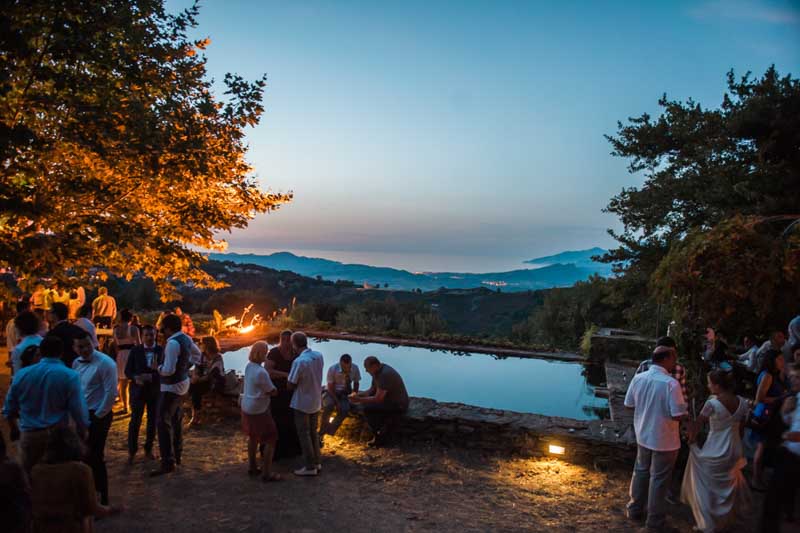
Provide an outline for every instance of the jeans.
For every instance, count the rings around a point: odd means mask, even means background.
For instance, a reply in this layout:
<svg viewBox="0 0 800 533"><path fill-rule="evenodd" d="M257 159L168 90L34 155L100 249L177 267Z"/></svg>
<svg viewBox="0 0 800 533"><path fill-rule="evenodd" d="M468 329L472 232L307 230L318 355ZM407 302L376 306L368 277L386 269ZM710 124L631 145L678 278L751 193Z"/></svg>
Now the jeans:
<svg viewBox="0 0 800 533"><path fill-rule="evenodd" d="M326 391L323 397L323 408L321 418L320 435L328 434L335 435L338 429L350 412L351 406L346 393L342 392L336 393L336 399L340 408L336 409L336 403L331 395ZM331 422L330 418L335 408L336 410L336 416Z"/></svg>
<svg viewBox="0 0 800 533"><path fill-rule="evenodd" d="M381 404L365 404L363 410L365 416L368 424L375 437L379 439L385 439L389 437L390 428L387 422L396 417L404 413L406 410L399 407L389 406Z"/></svg>
<svg viewBox="0 0 800 533"><path fill-rule="evenodd" d="M679 450L669 451L654 451L639 445L634 469L630 487L630 500L627 506L628 515L634 517L641 516L647 509L647 528L658 528L664 525L666 510L666 497L669 491L673 468L677 458Z"/></svg>
<svg viewBox="0 0 800 533"><path fill-rule="evenodd" d="M765 533L779 532L783 515L794 516L794 507L797 489L800 484L800 456L794 454L782 446L777 452L776 468L770 481L764 503L762 518L761 531Z"/></svg>
<svg viewBox="0 0 800 533"><path fill-rule="evenodd" d="M156 427L158 416L159 391L144 388L136 394L131 394L131 417L128 427L128 451L131 456L137 452L138 448L138 439L144 413L146 408L147 415L146 432L146 437L144 448L146 453L151 453L156 435Z"/></svg>
<svg viewBox="0 0 800 533"><path fill-rule="evenodd" d="M317 431L319 416L319 412L309 414L298 410L294 410L294 419L298 437L302 451L305 467L309 469L316 469L316 466L321 463L320 455L319 440Z"/></svg>
<svg viewBox="0 0 800 533"><path fill-rule="evenodd" d="M172 468L176 463L180 464L181 460L182 444L182 420L183 416L182 403L182 396L170 392L162 391L161 394L158 419L158 437L162 468Z"/></svg>
<svg viewBox="0 0 800 533"><path fill-rule="evenodd" d="M88 452L86 462L92 469L95 483L95 488L100 494L100 500L102 505L108 505L108 476L104 456L104 449L113 418L112 411L102 417L97 417L94 411L90 411L90 423L88 431Z"/></svg>

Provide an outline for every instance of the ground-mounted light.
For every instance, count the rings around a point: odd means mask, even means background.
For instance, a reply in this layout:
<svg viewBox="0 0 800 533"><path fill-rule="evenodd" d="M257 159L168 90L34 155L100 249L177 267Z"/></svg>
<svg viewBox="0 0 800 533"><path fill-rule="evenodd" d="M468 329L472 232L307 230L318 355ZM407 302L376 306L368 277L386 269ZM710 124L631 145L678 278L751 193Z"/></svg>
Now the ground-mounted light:
<svg viewBox="0 0 800 533"><path fill-rule="evenodd" d="M566 450L565 451L565 447L553 444L549 444L548 449L549 453L553 455L564 455Z"/></svg>

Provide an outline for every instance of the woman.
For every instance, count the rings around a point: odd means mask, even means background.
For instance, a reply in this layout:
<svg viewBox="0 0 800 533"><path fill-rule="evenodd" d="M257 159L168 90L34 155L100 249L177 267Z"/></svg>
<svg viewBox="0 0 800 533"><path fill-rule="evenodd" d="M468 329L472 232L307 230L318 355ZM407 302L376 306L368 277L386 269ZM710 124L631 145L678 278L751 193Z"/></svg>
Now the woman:
<svg viewBox="0 0 800 533"><path fill-rule="evenodd" d="M776 416L787 393L787 389L784 372L784 359L782 354L779 350L771 349L765 355L761 370L756 381L757 389L756 396L754 401L755 407L751 418L757 423L758 427L754 427L751 431L751 438L756 444L753 461L752 487L757 490L765 490L762 480L763 460L766 447L778 445L782 429L781 416Z"/></svg>
<svg viewBox="0 0 800 533"><path fill-rule="evenodd" d="M124 371L126 366L130 349L141 343L139 331L137 327L131 323L133 315L129 309L123 309L120 314L121 322L114 327L113 332L113 336L117 352L116 359L118 374L118 396L121 400L123 404L123 412L128 413L128 397L129 381L125 375Z"/></svg>
<svg viewBox="0 0 800 533"><path fill-rule="evenodd" d="M96 492L91 468L81 461L81 444L74 430L67 426L50 430L46 452L42 462L33 467L31 476L34 528L37 533L87 533L93 531L93 519L112 515L121 512L118 508L99 504Z"/></svg>
<svg viewBox="0 0 800 533"><path fill-rule="evenodd" d="M732 525L738 516L749 507L750 493L742 472L746 465L741 438L749 407L749 401L735 395L735 381L732 373L718 370L708 373L708 387L712 394L706 402L695 423L694 434L708 422L710 426L710 433L702 448L692 443L681 491L681 499L691 507L698 529L705 532L712 532Z"/></svg>
<svg viewBox="0 0 800 533"><path fill-rule="evenodd" d="M279 475L272 472L272 461L278 435L276 427L270 412L270 397L277 395L277 390L271 380L267 371L262 365L266 359L269 345L264 341L258 341L251 348L248 356L249 361L245 369L241 399L242 421L242 430L248 437L248 455L249 465L248 474L252 476L261 475L262 481L277 481L281 479ZM259 445L263 445L261 468L257 468L256 453Z"/></svg>
<svg viewBox="0 0 800 533"><path fill-rule="evenodd" d="M225 374L223 359L217 339L211 335L202 338L203 351L201 363L195 366L192 376L189 390L192 402L192 412L189 424L191 427L201 424L202 397L212 391L220 393L224 392Z"/></svg>

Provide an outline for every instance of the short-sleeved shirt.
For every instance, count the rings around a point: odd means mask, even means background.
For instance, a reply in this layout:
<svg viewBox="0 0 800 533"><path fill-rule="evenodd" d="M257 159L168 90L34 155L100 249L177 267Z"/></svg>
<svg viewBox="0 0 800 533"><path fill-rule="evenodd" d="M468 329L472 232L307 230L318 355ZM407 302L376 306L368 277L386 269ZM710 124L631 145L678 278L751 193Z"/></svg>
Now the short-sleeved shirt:
<svg viewBox="0 0 800 533"><path fill-rule="evenodd" d="M290 408L309 414L317 413L321 408L321 391L324 363L322 354L307 348L293 362L288 378L288 382L296 385L290 404Z"/></svg>
<svg viewBox="0 0 800 533"><path fill-rule="evenodd" d="M260 365L252 362L248 362L245 368L243 383L243 390L241 398L241 409L245 414L254 415L260 414L266 412L270 406L270 397L269 393L276 389L266 369Z"/></svg>
<svg viewBox="0 0 800 533"><path fill-rule="evenodd" d="M356 365L352 365L348 374L344 373L340 363L336 363L329 368L327 374L327 384L334 384L335 392L345 392L350 384L354 382L360 382L361 378L360 371Z"/></svg>
<svg viewBox="0 0 800 533"><path fill-rule="evenodd" d="M680 449L679 423L672 418L687 414L688 410L680 385L662 366L654 364L645 372L635 375L630 384L623 405L634 409L634 427L638 445L654 451L672 451Z"/></svg>
<svg viewBox="0 0 800 533"><path fill-rule="evenodd" d="M378 388L387 392L384 398L384 404L388 407L398 408L404 410L408 408L409 403L409 399L405 385L403 380L399 373L389 365L382 364L380 369L376 376L373 376L371 394L375 394Z"/></svg>
<svg viewBox="0 0 800 533"><path fill-rule="evenodd" d="M688 391L685 367L681 363L676 363L674 368L671 374L673 378L677 380L681 386L682 391L684 398L688 403L689 396ZM641 362L635 373L638 374L648 371L654 363L653 364L652 358Z"/></svg>

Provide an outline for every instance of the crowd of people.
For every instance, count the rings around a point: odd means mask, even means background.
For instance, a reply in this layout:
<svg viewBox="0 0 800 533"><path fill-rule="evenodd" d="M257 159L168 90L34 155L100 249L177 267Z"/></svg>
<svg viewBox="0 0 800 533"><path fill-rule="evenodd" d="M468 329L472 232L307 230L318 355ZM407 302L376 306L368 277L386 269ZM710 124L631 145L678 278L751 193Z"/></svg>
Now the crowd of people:
<svg viewBox="0 0 800 533"><path fill-rule="evenodd" d="M199 347L192 337L194 328L185 312L162 313L155 325L141 324L127 308L117 311L115 299L102 287L93 303L84 304L71 319L68 305L36 294L17 302L17 314L10 322L9 361L12 377L2 412L9 425L11 440L17 443L19 462L10 461L0 433L0 473L14 494L0 505L15 512L12 531L27 531L33 523L35 531L90 531L93 519L122 511L111 503L105 456L106 442L115 416L130 416L127 433L128 465L134 464L139 448L141 427L146 415L144 458L160 462L150 473L151 478L173 473L183 460L184 402L191 399L192 416L189 426L201 424L204 396L224 392L226 377L220 346L215 337L203 337ZM364 368L373 378L372 388L359 391L360 371L346 353L328 371L323 388L323 355L309 348L304 332L282 331L278 345L270 350L266 340L252 345L240 389L241 428L248 440L249 474L268 482L282 480L272 467L274 456L303 458L294 475L310 478L321 474L324 437L334 435L354 405L361 405L375 437L369 444L379 446L389 442L396 417L408 408L408 395L400 374L374 357L366 358Z"/></svg>
<svg viewBox="0 0 800 533"><path fill-rule="evenodd" d="M800 396L800 315L789 323L786 333L774 332L767 341L759 345L751 334L744 336L744 354L735 354L723 338L711 329L706 333L707 344L703 358L706 386L710 394L697 414L691 411L686 367L679 363L675 340L670 337L660 337L650 359L643 361L629 385L624 404L633 410L637 452L626 513L632 520L645 522L648 529L664 530L669 505L682 501L691 507L697 530L711 532L733 528L753 518L752 491L763 492L765 501L759 521L763 532L778 532L783 520L794 521L797 488L800 483L800 411L797 407ZM750 455L751 476L747 480L744 471L748 464ZM751 401L742 394L755 390ZM685 462L683 473L675 466Z"/></svg>

